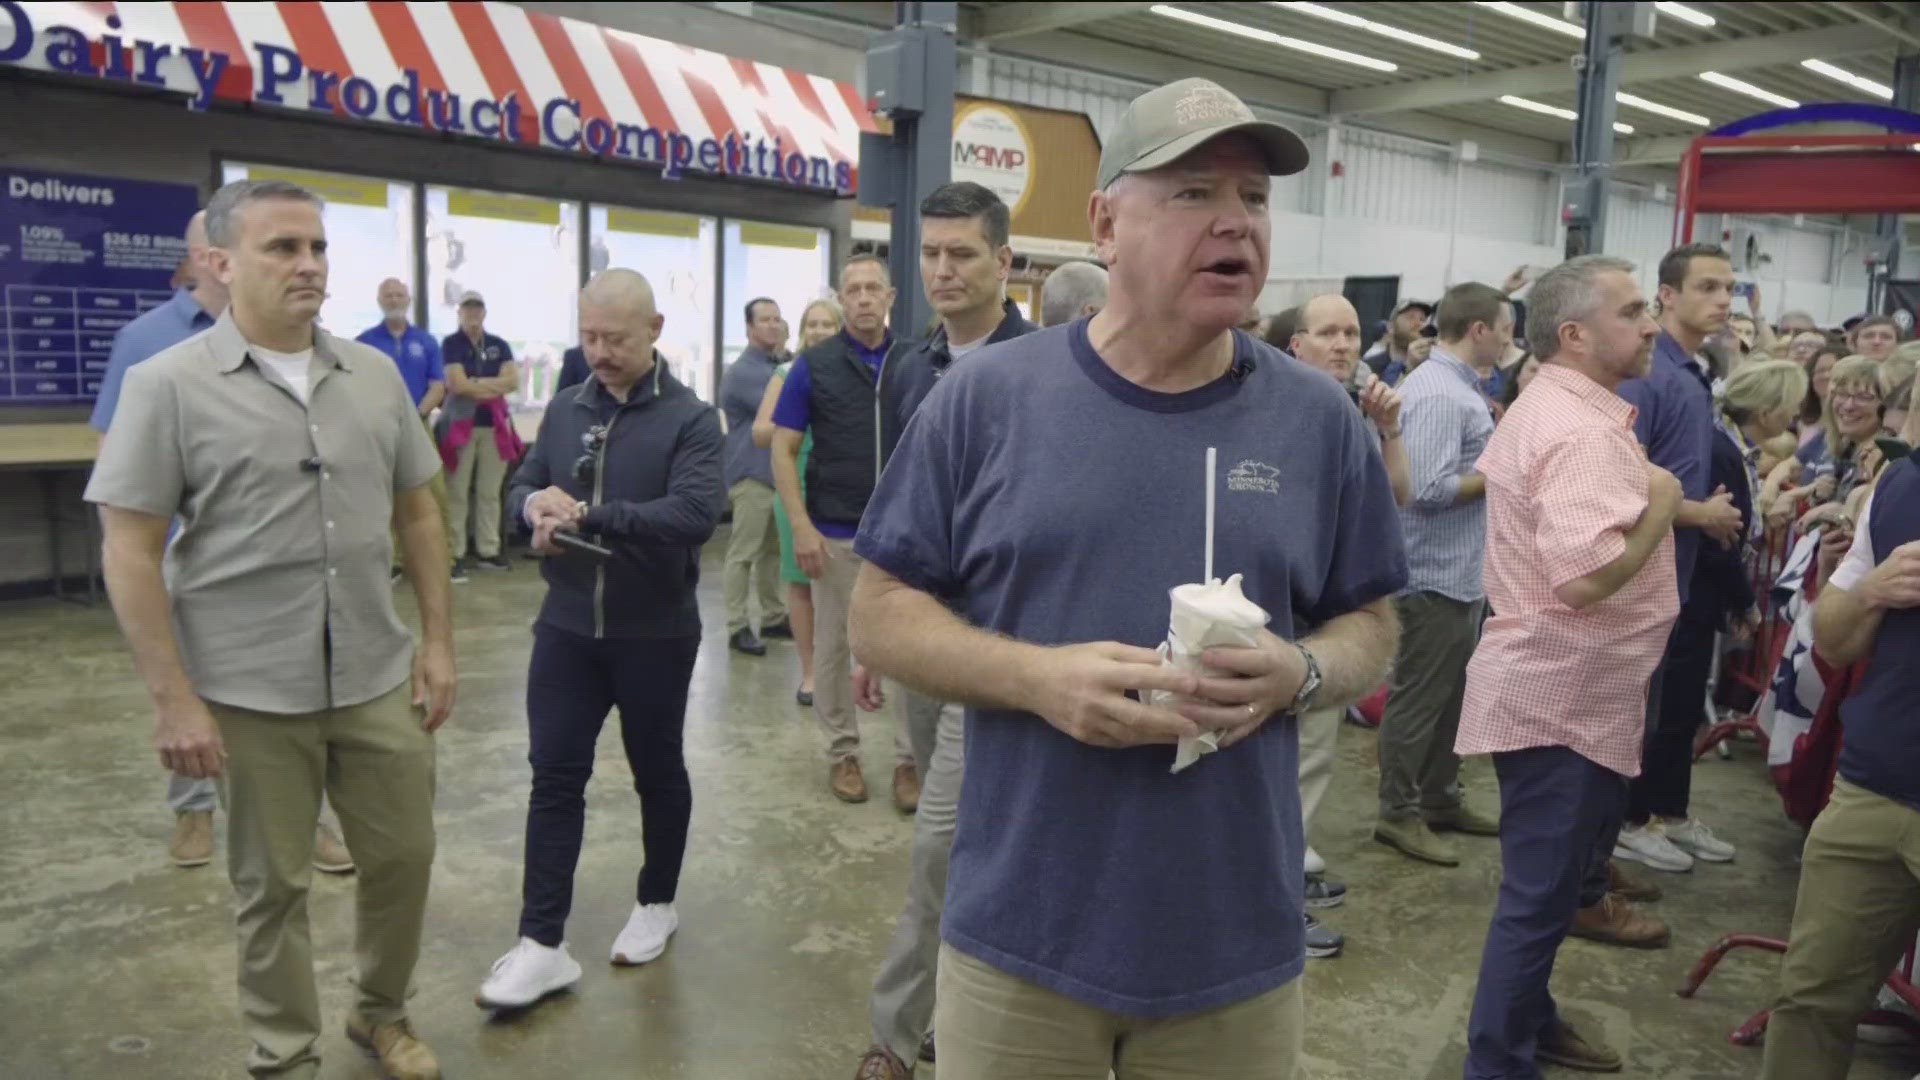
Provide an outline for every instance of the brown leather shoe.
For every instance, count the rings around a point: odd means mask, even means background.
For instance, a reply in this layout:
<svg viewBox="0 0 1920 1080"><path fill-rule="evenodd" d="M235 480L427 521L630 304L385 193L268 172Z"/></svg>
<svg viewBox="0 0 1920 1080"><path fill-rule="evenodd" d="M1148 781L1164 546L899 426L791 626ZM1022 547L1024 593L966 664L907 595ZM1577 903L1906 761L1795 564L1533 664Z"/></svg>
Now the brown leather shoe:
<svg viewBox="0 0 1920 1080"><path fill-rule="evenodd" d="M327 825L321 824L316 829L313 864L316 869L322 872L334 874L350 873L355 869L351 854L337 835Z"/></svg>
<svg viewBox="0 0 1920 1080"><path fill-rule="evenodd" d="M916 812L920 797L921 789L915 766L909 763L898 764L893 774L892 789L894 804L901 812L910 814Z"/></svg>
<svg viewBox="0 0 1920 1080"><path fill-rule="evenodd" d="M1626 900L1637 902L1653 902L1663 898L1663 891L1658 885L1637 876L1623 866L1619 860L1609 859L1607 864L1608 888L1610 892Z"/></svg>
<svg viewBox="0 0 1920 1080"><path fill-rule="evenodd" d="M168 849L170 859L175 867L190 868L206 865L211 861L213 850L213 815L211 811L187 811L176 814L176 827Z"/></svg>
<svg viewBox="0 0 1920 1080"><path fill-rule="evenodd" d="M1669 928L1662 920L1644 913L1629 901L1610 893L1599 902L1577 911L1569 931L1570 935L1606 944L1649 949L1667 947L1670 937Z"/></svg>
<svg viewBox="0 0 1920 1080"><path fill-rule="evenodd" d="M830 789L836 798L849 803L859 803L867 800L868 794L858 757L846 757L835 762L830 769Z"/></svg>
<svg viewBox="0 0 1920 1080"><path fill-rule="evenodd" d="M1580 1071L1609 1073L1622 1071L1623 1063L1619 1054L1603 1045L1590 1043L1564 1021L1556 1021L1555 1026L1536 1044L1535 1059Z"/></svg>
<svg viewBox="0 0 1920 1080"><path fill-rule="evenodd" d="M912 1080L913 1069L903 1062L886 1047L876 1044L867 1049L860 1062L853 1080Z"/></svg>
<svg viewBox="0 0 1920 1080"><path fill-rule="evenodd" d="M376 1059L388 1080L440 1080L441 1072L438 1062L431 1050L415 1036L409 1020L403 1019L387 1024L373 1024L357 1012L349 1016L346 1025L346 1033L351 1041L360 1046Z"/></svg>

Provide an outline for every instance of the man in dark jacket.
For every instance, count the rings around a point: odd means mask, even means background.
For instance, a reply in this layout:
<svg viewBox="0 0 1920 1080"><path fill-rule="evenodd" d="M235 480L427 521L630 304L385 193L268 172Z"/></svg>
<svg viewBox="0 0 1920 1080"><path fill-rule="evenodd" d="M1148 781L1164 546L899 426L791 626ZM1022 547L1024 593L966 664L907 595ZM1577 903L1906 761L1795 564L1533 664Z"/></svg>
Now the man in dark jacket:
<svg viewBox="0 0 1920 1080"><path fill-rule="evenodd" d="M976 349L1035 331L1004 294L1011 266L1010 211L998 196L978 183L954 182L936 189L921 204L922 243L920 261L922 284L941 321L928 338L896 349L881 371L879 387L879 429L883 458L890 457L908 422L951 365ZM890 951L877 976L871 1000L873 1040L855 1076L877 1080L907 1080L931 1025L940 922L962 775L964 713L960 706L908 690L904 693L907 729L920 782L908 893ZM879 678L862 666L855 669L856 700L863 708L876 709L884 705Z"/></svg>
<svg viewBox="0 0 1920 1080"><path fill-rule="evenodd" d="M527 694L533 787L528 811L519 942L493 968L476 999L485 1008L519 1008L578 981L581 971L563 942L584 821L584 791L592 771L596 738L610 708L619 708L624 745L642 806L644 862L633 912L610 950L613 964L640 964L660 955L678 924L674 901L692 804L681 744L687 694L701 630L695 595L701 545L713 534L722 507L720 430L715 412L670 375L654 346L663 322L644 276L612 268L595 277L581 294L579 326L592 378L559 394L548 408L538 439L514 477L508 507L532 529L549 589L536 623ZM598 555L564 542L581 538L608 550Z"/></svg>

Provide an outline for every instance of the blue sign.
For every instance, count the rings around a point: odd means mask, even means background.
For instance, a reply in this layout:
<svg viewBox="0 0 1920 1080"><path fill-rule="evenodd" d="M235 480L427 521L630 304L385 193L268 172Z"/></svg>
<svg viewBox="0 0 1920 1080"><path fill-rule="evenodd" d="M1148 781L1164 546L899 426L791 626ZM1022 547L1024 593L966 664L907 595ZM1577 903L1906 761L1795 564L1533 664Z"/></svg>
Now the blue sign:
<svg viewBox="0 0 1920 1080"><path fill-rule="evenodd" d="M173 293L170 281L186 253L184 227L200 205L195 186L0 168L0 404L58 405L91 402L97 395L116 331L139 314L167 301Z"/></svg>

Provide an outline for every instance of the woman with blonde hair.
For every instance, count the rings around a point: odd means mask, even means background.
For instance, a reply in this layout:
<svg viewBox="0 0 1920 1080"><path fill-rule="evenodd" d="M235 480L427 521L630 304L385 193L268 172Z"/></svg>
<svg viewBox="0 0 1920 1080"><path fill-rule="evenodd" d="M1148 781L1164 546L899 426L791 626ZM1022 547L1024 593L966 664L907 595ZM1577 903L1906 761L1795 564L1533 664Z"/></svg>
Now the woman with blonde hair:
<svg viewBox="0 0 1920 1080"><path fill-rule="evenodd" d="M1871 474L1860 469L1867 454L1878 455L1873 442L1881 430L1883 393L1880 381L1880 363L1859 354L1845 358L1834 366L1823 410L1823 432L1801 449L1802 484L1815 486L1814 494L1822 503L1800 520L1802 531L1844 515L1847 495Z"/></svg>
<svg viewBox="0 0 1920 1080"><path fill-rule="evenodd" d="M802 707L812 707L814 684L813 659L814 611L809 580L794 558L792 527L782 501L775 499L774 512L780 542L782 579L787 583L790 621L801 664L801 680L795 698ZM798 355L840 332L843 320L841 308L833 298L820 298L809 303L801 314ZM770 447L774 430L772 415L791 364L791 359L777 367L770 379L752 427L753 442L760 447ZM797 462L803 489L812 440L810 432L803 439Z"/></svg>
<svg viewBox="0 0 1920 1080"><path fill-rule="evenodd" d="M1749 362L1728 378L1721 394L1717 419L1719 431L1740 454L1759 513L1764 514L1768 507L1762 487L1759 465L1763 444L1789 432L1808 390L1809 378L1802 365L1790 360ZM1750 522L1750 533L1757 535Z"/></svg>

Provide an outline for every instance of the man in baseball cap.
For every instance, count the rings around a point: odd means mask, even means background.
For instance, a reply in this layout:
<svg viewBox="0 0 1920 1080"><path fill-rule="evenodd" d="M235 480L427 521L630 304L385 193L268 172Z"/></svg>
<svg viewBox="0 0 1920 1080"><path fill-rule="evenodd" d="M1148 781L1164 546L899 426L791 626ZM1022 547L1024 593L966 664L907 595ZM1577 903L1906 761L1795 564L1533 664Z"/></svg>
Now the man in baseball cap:
<svg viewBox="0 0 1920 1080"><path fill-rule="evenodd" d="M863 663L933 697L967 704L966 770L948 876L934 1023L941 1080L1003 1080L1010 1077L1296 1077L1301 1037L1305 926L1296 715L1356 699L1378 684L1394 651L1392 596L1407 580L1398 516L1376 439L1335 382L1237 329L1267 280L1271 177L1306 167L1305 145L1212 82L1189 78L1138 97L1110 131L1089 205L1091 236L1110 277L1107 305L1094 316L983 348L948 370L902 437L868 505L854 549L863 558L849 633ZM1171 589L1200 577L1208 504L1217 502L1213 563L1244 597L1232 610L1267 621L1246 646L1206 649L1199 672L1161 664ZM1222 748L1173 774L1176 741L1214 731ZM861 1075L862 1080L904 1080L904 1062Z"/></svg>
<svg viewBox="0 0 1920 1080"><path fill-rule="evenodd" d="M1422 344L1423 329L1427 327L1435 312L1433 304L1415 299L1403 299L1397 303L1390 316L1384 333L1361 359L1375 375L1394 385L1409 371L1425 358L1425 351L1431 346Z"/></svg>

